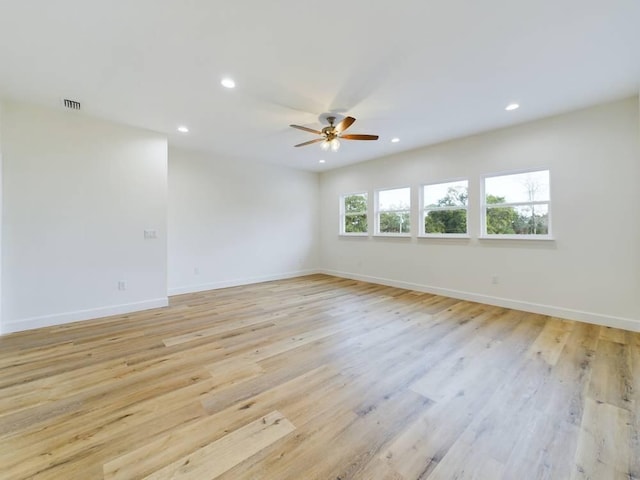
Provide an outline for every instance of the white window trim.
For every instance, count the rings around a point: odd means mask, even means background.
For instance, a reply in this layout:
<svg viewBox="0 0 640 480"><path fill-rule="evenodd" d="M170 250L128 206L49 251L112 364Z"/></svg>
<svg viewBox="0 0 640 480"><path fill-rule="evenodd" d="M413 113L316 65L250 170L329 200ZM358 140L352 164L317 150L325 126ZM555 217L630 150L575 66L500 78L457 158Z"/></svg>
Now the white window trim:
<svg viewBox="0 0 640 480"><path fill-rule="evenodd" d="M548 241L554 241L557 239L555 237L548 235L524 235L502 234L500 235L497 234L493 235L482 235L477 238L483 241L487 240L491 241L510 240L537 241L545 242Z"/></svg>
<svg viewBox="0 0 640 480"><path fill-rule="evenodd" d="M481 212L480 233L479 240L524 240L529 241L533 240L544 241L555 241L552 230L552 198L551 189L552 185L551 174L551 168L543 166L534 168L514 170L486 174L480 175ZM542 171L549 171L549 201L509 202L498 204L486 204L485 180L488 178L537 172ZM544 205L548 205L548 233L545 235L519 234L488 234L486 228L486 214L487 208L495 208L515 206L525 206Z"/></svg>
<svg viewBox="0 0 640 480"><path fill-rule="evenodd" d="M469 199L468 194L470 181L468 177L459 177L457 178L447 179L435 182L432 182L421 184L419 190L419 221L420 225L418 234L418 238L455 239L470 239L471 237L469 233ZM464 207L456 206L440 207L429 209L429 211L462 210L466 210L466 217L467 233L462 234L458 233L426 233L424 224L426 215L426 209L424 203L424 187L449 183L459 182L466 181L467 183L467 205Z"/></svg>
<svg viewBox="0 0 640 480"><path fill-rule="evenodd" d="M428 234L422 234L418 235L418 238L427 239L469 239L472 237L468 234L450 233L430 233Z"/></svg>
<svg viewBox="0 0 640 480"><path fill-rule="evenodd" d="M402 185L404 186L377 188L374 192L374 232L373 236L380 237L393 237L397 238L412 237L412 232L400 233L384 232L380 232L380 212L391 213L407 212L412 220L412 208L411 201L412 189L411 185ZM409 209L393 210L380 210L379 205L379 193L383 191L402 189L406 189L407 187L409 190Z"/></svg>
<svg viewBox="0 0 640 480"><path fill-rule="evenodd" d="M360 191L358 192L342 194L339 199L340 203L339 230L339 236L358 237L365 237L369 236L370 225L369 204L369 195L367 191ZM355 215L364 213L367 217L367 232L345 232L345 221L347 214L345 211L345 198L353 195L364 195L366 200L366 210L362 212L353 212L352 215Z"/></svg>
<svg viewBox="0 0 640 480"><path fill-rule="evenodd" d="M377 233L372 236L376 237L380 237L397 238L411 238L413 234L409 233Z"/></svg>

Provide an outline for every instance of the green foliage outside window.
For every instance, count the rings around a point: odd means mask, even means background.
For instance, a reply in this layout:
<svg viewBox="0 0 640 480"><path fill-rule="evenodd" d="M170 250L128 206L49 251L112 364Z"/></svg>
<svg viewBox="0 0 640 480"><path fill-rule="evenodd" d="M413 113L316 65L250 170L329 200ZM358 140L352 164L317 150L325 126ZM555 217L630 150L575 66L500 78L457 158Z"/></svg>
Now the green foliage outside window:
<svg viewBox="0 0 640 480"><path fill-rule="evenodd" d="M430 234L467 234L467 212L465 208L459 209L437 210L428 211L425 217L425 233ZM426 206L427 209L440 207L466 207L468 198L468 194L466 189L450 187L447 192L446 196L438 200L436 204Z"/></svg>
<svg viewBox="0 0 640 480"><path fill-rule="evenodd" d="M549 231L549 220L548 205L542 203L502 206L496 206L505 203L505 196L486 195L486 234L491 235L547 235ZM466 188L450 187L446 195L433 204L425 206L424 232L428 234L467 234L467 210L468 194ZM366 193L344 196L344 233L368 233L367 200ZM411 229L410 211L403 210L398 206L396 211L384 211L379 213L379 233L409 233Z"/></svg>
<svg viewBox="0 0 640 480"><path fill-rule="evenodd" d="M351 195L344 197L344 207L345 211L344 224L344 233L367 233L368 229L367 216L367 200L365 195Z"/></svg>
<svg viewBox="0 0 640 480"><path fill-rule="evenodd" d="M379 229L380 233L410 233L410 212L380 212L380 222Z"/></svg>
<svg viewBox="0 0 640 480"><path fill-rule="evenodd" d="M466 210L444 210L442 211L429 211L425 218L425 233L429 234L433 233L444 234L467 234L467 215Z"/></svg>
<svg viewBox="0 0 640 480"><path fill-rule="evenodd" d="M500 207L487 208L486 215L486 222L487 234L516 235L544 235L548 234L548 211L546 206L524 206L522 207L512 206ZM500 204L505 202L505 198L491 195L487 195L487 204Z"/></svg>
<svg viewBox="0 0 640 480"><path fill-rule="evenodd" d="M545 170L535 171L487 177L484 181L486 196L486 234L491 235L549 235L549 202L550 198L549 185L549 171Z"/></svg>
<svg viewBox="0 0 640 480"><path fill-rule="evenodd" d="M524 206L489 207L486 211L486 224L487 234L494 235L548 235L548 207L544 205ZM468 198L466 190L453 188L449 188L446 196L438 200L436 204L426 206L427 212L425 216L425 234L467 234L467 214L466 209L429 210L429 208L466 206ZM505 203L505 198L500 196L487 195L486 201L488 205Z"/></svg>

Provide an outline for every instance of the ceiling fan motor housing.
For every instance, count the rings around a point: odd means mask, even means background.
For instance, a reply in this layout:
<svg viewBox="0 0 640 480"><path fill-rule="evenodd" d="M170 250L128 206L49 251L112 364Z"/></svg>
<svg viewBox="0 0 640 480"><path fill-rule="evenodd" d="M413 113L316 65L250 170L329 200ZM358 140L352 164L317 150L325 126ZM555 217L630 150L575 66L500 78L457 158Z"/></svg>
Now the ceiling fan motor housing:
<svg viewBox="0 0 640 480"><path fill-rule="evenodd" d="M336 152L339 147L338 139L355 140L378 140L378 135L349 134L345 135L342 133L353 124L356 119L352 117L345 117L337 126L333 124L337 118L329 115L326 119L329 125L323 128L319 131L306 127L298 125L289 125L292 127L301 130L316 134L322 136L320 138L295 145L295 147L299 147L308 145L319 142L323 142L323 149L326 149L328 144L331 144L332 150Z"/></svg>

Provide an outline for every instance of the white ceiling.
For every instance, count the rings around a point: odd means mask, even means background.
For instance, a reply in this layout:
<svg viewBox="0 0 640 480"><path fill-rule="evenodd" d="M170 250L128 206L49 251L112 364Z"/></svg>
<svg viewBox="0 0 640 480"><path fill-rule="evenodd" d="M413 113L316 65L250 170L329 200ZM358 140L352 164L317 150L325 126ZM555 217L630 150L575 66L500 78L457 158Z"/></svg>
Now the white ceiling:
<svg viewBox="0 0 640 480"><path fill-rule="evenodd" d="M85 113L168 134L170 144L211 152L240 161L248 159L319 171L636 94L640 88L640 0L346 0L339 2L233 0L228 2L205 0L0 0L0 96L58 107L61 96L81 100ZM378 142L343 142L339 153L323 153L317 145L293 149L292 145L315 138L310 134L287 127L293 123L320 129L319 116L330 111L358 118L348 133L380 134ZM218 82L225 75L232 75L238 86L233 91L222 88ZM523 106L509 113L503 108L514 100ZM189 125L189 135L175 132L179 124ZM394 135L402 139L396 145L389 142Z"/></svg>

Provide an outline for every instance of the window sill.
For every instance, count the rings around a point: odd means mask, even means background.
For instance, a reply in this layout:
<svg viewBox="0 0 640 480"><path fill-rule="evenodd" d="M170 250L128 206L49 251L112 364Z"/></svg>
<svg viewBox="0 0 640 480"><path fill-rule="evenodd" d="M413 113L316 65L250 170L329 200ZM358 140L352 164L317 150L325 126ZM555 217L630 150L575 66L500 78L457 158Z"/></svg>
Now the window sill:
<svg viewBox="0 0 640 480"><path fill-rule="evenodd" d="M340 233L339 236L344 237L367 237L370 235L367 233Z"/></svg>
<svg viewBox="0 0 640 480"><path fill-rule="evenodd" d="M425 239L471 239L470 235L466 234L421 234L423 235L418 235L418 238Z"/></svg>
<svg viewBox="0 0 640 480"><path fill-rule="evenodd" d="M383 237L390 238L388 237L395 238L411 238L411 234L409 233L401 233L403 234L397 233L398 234L392 233L377 233L372 236L377 237Z"/></svg>
<svg viewBox="0 0 640 480"><path fill-rule="evenodd" d="M543 235L485 235L479 237L478 236L479 240L513 240L536 241L556 241L555 237Z"/></svg>

